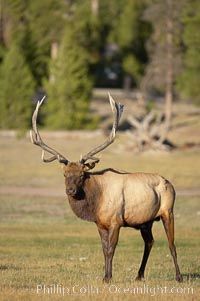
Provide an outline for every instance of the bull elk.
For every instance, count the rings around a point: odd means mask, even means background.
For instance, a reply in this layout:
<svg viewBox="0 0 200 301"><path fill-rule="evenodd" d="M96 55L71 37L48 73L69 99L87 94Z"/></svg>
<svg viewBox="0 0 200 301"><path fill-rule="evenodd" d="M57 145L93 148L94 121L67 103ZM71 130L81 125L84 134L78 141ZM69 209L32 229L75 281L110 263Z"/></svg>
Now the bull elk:
<svg viewBox="0 0 200 301"><path fill-rule="evenodd" d="M57 160L62 166L64 172L66 191L70 205L73 211L79 218L96 223L101 239L103 252L105 259L105 272L104 281L107 282L112 278L112 261L116 246L118 242L119 232L121 227L129 227L139 229L144 242L144 251L142 261L137 275L136 280L141 280L144 276L145 267L154 241L152 233L152 226L154 221L161 218L165 229L176 272L176 281L182 281L182 278L177 261L176 249L174 243L174 222L173 209L175 198L175 191L171 183L166 179L158 174L137 172L135 173L124 172L110 168L95 172L90 172L100 160L93 156L109 146L114 141L120 118L123 110L123 106L117 104L109 94L110 104L113 112L114 120L110 135L104 143L90 151L77 162L71 162L58 152L44 143L37 128L37 120L38 112L43 102L44 98L38 102L32 118L33 131L31 131L31 138L33 143L42 148L42 160L45 162L51 162ZM51 158L45 158L45 152L52 154Z"/></svg>

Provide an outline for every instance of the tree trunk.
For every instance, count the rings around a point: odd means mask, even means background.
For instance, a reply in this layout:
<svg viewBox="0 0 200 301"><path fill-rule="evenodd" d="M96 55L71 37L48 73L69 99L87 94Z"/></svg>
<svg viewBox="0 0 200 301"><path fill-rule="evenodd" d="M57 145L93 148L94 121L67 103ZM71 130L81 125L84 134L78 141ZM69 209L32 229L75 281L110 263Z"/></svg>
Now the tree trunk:
<svg viewBox="0 0 200 301"><path fill-rule="evenodd" d="M172 15L173 13L171 5L172 4L171 0L167 0L168 11L167 12L166 28L167 32L166 39L166 82L165 103L165 119L164 128L160 138L160 142L162 143L165 139L169 131L171 125L172 113L173 93L173 81L174 77L173 64L173 24Z"/></svg>
<svg viewBox="0 0 200 301"><path fill-rule="evenodd" d="M129 74L125 74L123 82L123 89L126 96L127 97L129 97L131 90L131 84L132 80L130 75Z"/></svg>
<svg viewBox="0 0 200 301"><path fill-rule="evenodd" d="M51 43L51 58L52 60L56 60L58 56L58 42L55 41ZM54 83L55 81L55 75L51 73L50 72L49 78L49 82Z"/></svg>
<svg viewBox="0 0 200 301"><path fill-rule="evenodd" d="M94 16L98 16L99 6L99 0L91 0L91 7L92 13Z"/></svg>
<svg viewBox="0 0 200 301"><path fill-rule="evenodd" d="M3 1L1 0L0 1L0 43L5 46L6 45L6 41L5 36L6 36L5 27L4 9L3 5Z"/></svg>

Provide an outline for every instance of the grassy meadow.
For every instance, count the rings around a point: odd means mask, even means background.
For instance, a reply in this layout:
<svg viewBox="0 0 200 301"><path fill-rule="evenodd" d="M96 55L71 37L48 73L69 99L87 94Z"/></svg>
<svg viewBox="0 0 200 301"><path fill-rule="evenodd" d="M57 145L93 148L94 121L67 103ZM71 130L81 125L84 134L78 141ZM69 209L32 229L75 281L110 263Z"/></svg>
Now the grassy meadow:
<svg viewBox="0 0 200 301"><path fill-rule="evenodd" d="M103 152L98 168L112 167L129 171L157 172L168 178L178 191L175 208L175 228L176 242L179 264L184 280L180 285L174 280L175 272L163 227L161 222L154 223L153 230L155 241L146 269L146 281L134 282L143 252L143 242L138 231L131 229L121 229L120 238L114 258L112 283L107 285L102 283L104 261L99 236L95 225L78 219L72 212L68 204L65 194L63 175L58 163L45 164L40 161L40 150L32 145L28 138L18 139L1 135L0 140L0 284L0 300L10 301L33 300L150 300L199 300L200 292L200 215L199 194L190 196L190 192L200 188L200 152L198 148L176 150L171 153L157 153L135 154L130 151L130 139L124 134L120 134L116 140L115 145ZM100 132L93 134L89 133L57 134L42 132L46 142L53 146L71 160L79 160L80 150L83 154L105 139ZM180 141L180 131L171 133L173 139ZM192 121L190 131L191 137L198 128ZM189 191L187 195L179 192ZM184 141L186 136L182 135Z"/></svg>

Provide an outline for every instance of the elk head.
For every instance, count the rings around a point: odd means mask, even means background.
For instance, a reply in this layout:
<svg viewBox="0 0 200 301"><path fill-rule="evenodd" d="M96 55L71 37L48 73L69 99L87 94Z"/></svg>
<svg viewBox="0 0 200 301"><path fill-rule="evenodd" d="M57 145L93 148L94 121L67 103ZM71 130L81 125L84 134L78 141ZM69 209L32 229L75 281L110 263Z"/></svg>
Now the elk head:
<svg viewBox="0 0 200 301"><path fill-rule="evenodd" d="M123 111L123 105L117 104L112 97L108 93L110 103L112 110L114 118L112 129L110 134L106 141L102 144L92 150L84 156L82 156L78 162L71 162L58 152L44 143L37 128L37 118L39 110L45 98L45 96L38 102L32 117L32 128L33 128L30 132L31 139L32 143L42 148L42 158L43 162L47 163L52 162L56 160L61 164L64 171L66 190L67 195L72 196L76 196L81 189L83 185L85 178L85 172L94 168L96 164L101 160L93 156L100 152L114 142L115 137L121 115ZM50 158L45 158L45 152L46 152L52 155Z"/></svg>
<svg viewBox="0 0 200 301"><path fill-rule="evenodd" d="M64 166L64 171L66 190L66 194L73 197L77 196L80 193L84 183L85 177L85 166L83 166L73 162L71 162L66 166Z"/></svg>

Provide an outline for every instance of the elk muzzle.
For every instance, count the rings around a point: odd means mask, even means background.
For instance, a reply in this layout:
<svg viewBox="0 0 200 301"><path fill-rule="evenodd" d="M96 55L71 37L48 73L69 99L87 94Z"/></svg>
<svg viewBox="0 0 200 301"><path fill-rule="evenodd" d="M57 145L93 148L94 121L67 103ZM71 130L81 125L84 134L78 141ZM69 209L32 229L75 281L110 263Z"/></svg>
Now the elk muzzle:
<svg viewBox="0 0 200 301"><path fill-rule="evenodd" d="M66 194L70 196L74 197L78 194L79 188L78 188L74 185L73 185L69 187L66 187Z"/></svg>

